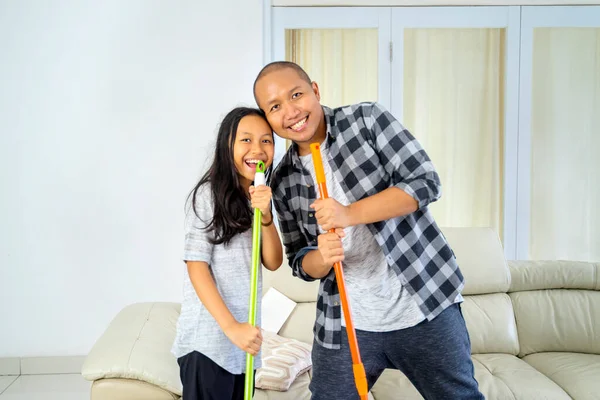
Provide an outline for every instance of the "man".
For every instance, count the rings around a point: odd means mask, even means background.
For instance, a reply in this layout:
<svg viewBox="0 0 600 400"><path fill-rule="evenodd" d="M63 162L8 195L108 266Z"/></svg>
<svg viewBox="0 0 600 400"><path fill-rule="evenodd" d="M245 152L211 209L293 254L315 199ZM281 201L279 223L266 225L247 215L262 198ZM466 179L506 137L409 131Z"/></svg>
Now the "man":
<svg viewBox="0 0 600 400"><path fill-rule="evenodd" d="M313 378L310 385L313 400L357 399L344 318L341 311L333 264L342 261L346 284L362 359L370 389L386 367L401 370L426 399L481 399L470 355L470 340L460 308L463 279L452 250L426 207L440 197L440 181L431 161L418 142L390 113L377 103L365 103L333 109L320 105L319 88L297 64L286 62L275 62L264 67L254 82L254 96L276 135L294 142L275 171L272 180L273 198L288 259L294 275L308 281L320 279L313 351ZM320 142L324 167L330 198L319 201L309 145Z"/></svg>

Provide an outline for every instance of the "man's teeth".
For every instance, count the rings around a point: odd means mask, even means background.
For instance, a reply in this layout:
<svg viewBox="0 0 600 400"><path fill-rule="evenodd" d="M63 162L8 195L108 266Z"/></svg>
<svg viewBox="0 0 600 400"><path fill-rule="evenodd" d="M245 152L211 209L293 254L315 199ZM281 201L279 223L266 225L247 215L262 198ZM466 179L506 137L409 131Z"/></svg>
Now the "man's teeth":
<svg viewBox="0 0 600 400"><path fill-rule="evenodd" d="M292 124L292 129L296 130L298 129L306 122L307 118L305 118L300 121L293 125Z"/></svg>

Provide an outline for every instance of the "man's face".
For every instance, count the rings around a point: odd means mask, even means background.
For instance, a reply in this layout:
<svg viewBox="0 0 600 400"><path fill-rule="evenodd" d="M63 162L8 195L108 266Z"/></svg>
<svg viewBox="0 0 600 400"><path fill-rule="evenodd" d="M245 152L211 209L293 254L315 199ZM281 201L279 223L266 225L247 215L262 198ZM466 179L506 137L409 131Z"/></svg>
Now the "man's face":
<svg viewBox="0 0 600 400"><path fill-rule="evenodd" d="M255 92L258 106L265 112L267 119L273 130L280 137L294 141L302 148L308 147L320 127L324 128L324 117L320 102L320 96L318 87L316 83L310 84L304 80L291 68L285 68L268 73L256 83ZM323 138L325 133L323 128Z"/></svg>

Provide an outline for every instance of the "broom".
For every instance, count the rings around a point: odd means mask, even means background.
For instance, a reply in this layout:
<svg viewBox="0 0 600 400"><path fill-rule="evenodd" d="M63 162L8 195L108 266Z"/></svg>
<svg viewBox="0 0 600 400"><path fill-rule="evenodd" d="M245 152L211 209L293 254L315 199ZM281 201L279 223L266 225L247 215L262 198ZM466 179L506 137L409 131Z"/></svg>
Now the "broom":
<svg viewBox="0 0 600 400"><path fill-rule="evenodd" d="M249 309L248 323L256 327L256 308L257 298L258 274L261 263L261 229L262 213L258 208L254 208L254 213L252 231L252 256ZM254 356L246 352L245 390L244 388L244 400L252 400L254 385ZM264 163L260 160L256 166L256 170L254 182L255 187L265 184Z"/></svg>

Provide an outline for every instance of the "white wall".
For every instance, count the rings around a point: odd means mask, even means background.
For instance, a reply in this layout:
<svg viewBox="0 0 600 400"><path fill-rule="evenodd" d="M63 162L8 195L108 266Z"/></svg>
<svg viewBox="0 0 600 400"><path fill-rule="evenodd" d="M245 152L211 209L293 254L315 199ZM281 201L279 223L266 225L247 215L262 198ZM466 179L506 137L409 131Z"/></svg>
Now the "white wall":
<svg viewBox="0 0 600 400"><path fill-rule="evenodd" d="M251 85L262 64L262 0L193 1L143 0L78 1L0 0L0 277L0 357L72 355L85 355L116 313L126 304L143 301L179 301L183 266L181 260L184 199L209 159L219 117L239 103L253 104Z"/></svg>

